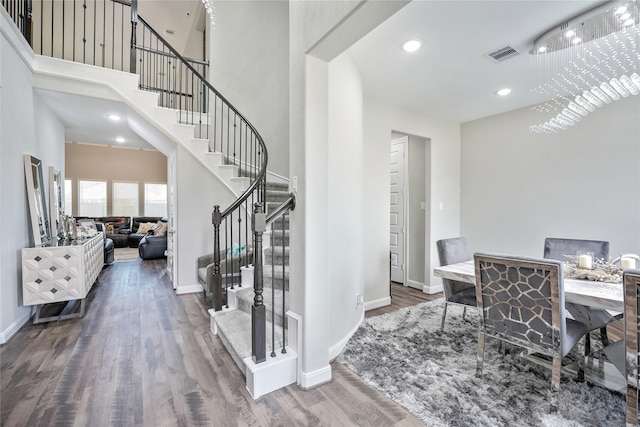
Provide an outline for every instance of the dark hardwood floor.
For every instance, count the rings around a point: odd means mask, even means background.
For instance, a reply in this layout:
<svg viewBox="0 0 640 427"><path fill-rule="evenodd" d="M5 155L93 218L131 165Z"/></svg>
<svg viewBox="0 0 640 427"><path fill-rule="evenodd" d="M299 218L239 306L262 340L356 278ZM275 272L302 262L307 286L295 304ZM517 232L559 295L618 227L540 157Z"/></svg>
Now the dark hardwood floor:
<svg viewBox="0 0 640 427"><path fill-rule="evenodd" d="M391 312L401 308L418 304L423 302L435 300L443 296L442 292L435 294L426 294L417 289L406 287L393 281L391 284L391 293L392 297L391 301L391 305L372 310L367 311L365 315L367 317L377 316Z"/></svg>
<svg viewBox="0 0 640 427"><path fill-rule="evenodd" d="M0 425L7 426L301 426L421 426L421 422L337 362L332 364L333 382L304 392L294 384L254 401L245 389L244 378L218 338L210 333L207 309L200 294L175 296L165 271L165 261L140 261L116 263L104 269L89 296L87 312L84 318L37 325L27 324L6 344L0 347L1 378L0 407ZM433 298L413 289L392 285L393 305L368 312L367 316L380 314Z"/></svg>

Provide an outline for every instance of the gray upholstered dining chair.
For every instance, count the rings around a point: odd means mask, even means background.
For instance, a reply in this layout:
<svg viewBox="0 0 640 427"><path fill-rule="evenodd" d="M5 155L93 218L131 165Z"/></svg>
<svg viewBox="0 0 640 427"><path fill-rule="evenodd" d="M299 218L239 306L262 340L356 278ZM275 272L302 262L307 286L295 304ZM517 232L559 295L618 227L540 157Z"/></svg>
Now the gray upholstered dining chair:
<svg viewBox="0 0 640 427"><path fill-rule="evenodd" d="M625 351L627 388L626 397L626 427L638 426L638 389L640 381L638 366L638 362L640 355L639 347L640 335L640 270L625 270L623 274L625 309L624 315L625 321Z"/></svg>
<svg viewBox="0 0 640 427"><path fill-rule="evenodd" d="M492 337L553 357L550 405L552 413L557 410L560 384L561 361L587 332L587 327L582 323L565 317L564 304L564 291L562 263L556 260L550 260L491 254L476 253L474 257L478 306L481 312L481 324L478 340L477 367L476 376L482 377L486 337ZM579 379L584 379L583 358L579 358L581 363L578 375Z"/></svg>
<svg viewBox="0 0 640 427"><path fill-rule="evenodd" d="M609 242L605 241L576 239L556 238L546 238L544 248L544 258L565 261L570 261L572 257L576 255L577 251L593 252L595 258L609 261ZM590 332L599 329L602 342L605 347L609 344L606 325L620 319L620 317L606 310L593 308L573 303L567 303L566 308L574 318L586 324ZM588 334L585 341L585 354L589 354L591 347L590 337Z"/></svg>
<svg viewBox="0 0 640 427"><path fill-rule="evenodd" d="M467 307L476 307L476 296L475 285L468 283L447 279L442 279L443 285L443 290L445 301L441 324L441 331L444 327L448 304L454 304L463 306L463 320L465 316ZM441 266L448 265L471 260L467 245L467 240L463 237L452 238L439 240L436 243Z"/></svg>

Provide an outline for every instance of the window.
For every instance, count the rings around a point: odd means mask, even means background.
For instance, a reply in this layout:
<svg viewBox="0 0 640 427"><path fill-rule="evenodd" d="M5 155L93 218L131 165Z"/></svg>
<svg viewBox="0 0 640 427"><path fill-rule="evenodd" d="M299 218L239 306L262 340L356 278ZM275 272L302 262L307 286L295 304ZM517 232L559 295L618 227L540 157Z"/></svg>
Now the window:
<svg viewBox="0 0 640 427"><path fill-rule="evenodd" d="M103 181L78 181L78 216L96 217L107 216L107 184Z"/></svg>
<svg viewBox="0 0 640 427"><path fill-rule="evenodd" d="M138 216L139 208L138 197L139 191L139 183L115 182L113 183L112 202L112 215L117 216Z"/></svg>
<svg viewBox="0 0 640 427"><path fill-rule="evenodd" d="M72 193L72 180L66 179L64 182L64 213L69 216L73 215L72 209L73 203L72 205L73 200Z"/></svg>
<svg viewBox="0 0 640 427"><path fill-rule="evenodd" d="M144 200L144 216L160 216L164 217L167 216L167 184L159 184L145 183Z"/></svg>

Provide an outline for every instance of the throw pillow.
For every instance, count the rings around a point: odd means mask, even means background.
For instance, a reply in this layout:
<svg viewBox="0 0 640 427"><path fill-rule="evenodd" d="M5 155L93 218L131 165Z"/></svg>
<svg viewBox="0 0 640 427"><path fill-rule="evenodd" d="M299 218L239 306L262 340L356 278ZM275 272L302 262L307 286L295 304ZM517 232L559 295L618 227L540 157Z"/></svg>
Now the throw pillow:
<svg viewBox="0 0 640 427"><path fill-rule="evenodd" d="M158 236L162 236L166 235L167 229L167 223L160 221L159 221L154 225L153 232L154 230L154 235Z"/></svg>
<svg viewBox="0 0 640 427"><path fill-rule="evenodd" d="M113 224L109 223L108 223L106 224L105 225L105 231L107 235L113 234L114 232L114 228Z"/></svg>
<svg viewBox="0 0 640 427"><path fill-rule="evenodd" d="M245 244L239 245L236 243L234 243L231 248L227 251L227 258L235 257L243 255L246 253L246 248Z"/></svg>
<svg viewBox="0 0 640 427"><path fill-rule="evenodd" d="M156 224L154 223L141 223L137 231L138 234L145 234L149 231L153 229Z"/></svg>

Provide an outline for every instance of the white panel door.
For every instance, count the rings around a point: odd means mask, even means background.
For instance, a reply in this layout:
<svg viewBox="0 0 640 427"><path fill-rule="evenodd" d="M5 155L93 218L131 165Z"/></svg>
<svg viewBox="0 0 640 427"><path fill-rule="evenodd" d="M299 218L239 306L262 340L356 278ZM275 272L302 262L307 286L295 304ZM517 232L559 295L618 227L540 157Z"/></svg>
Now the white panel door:
<svg viewBox="0 0 640 427"><path fill-rule="evenodd" d="M391 141L390 185L390 242L391 264L391 281L405 284L405 237L404 233L405 227L405 200L404 202L405 161L404 157L406 144L409 138L405 137Z"/></svg>

